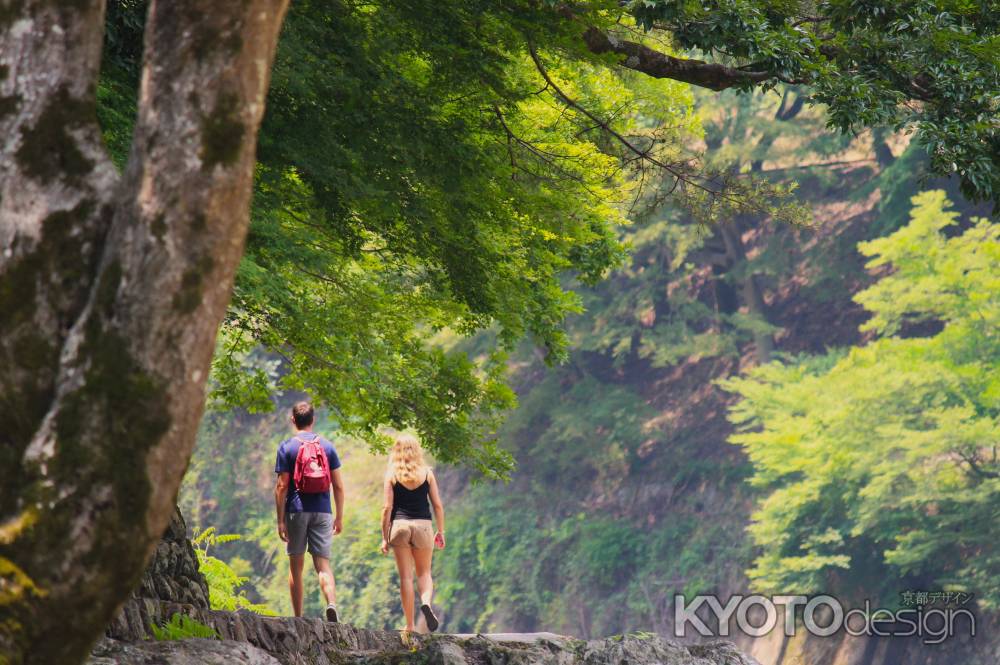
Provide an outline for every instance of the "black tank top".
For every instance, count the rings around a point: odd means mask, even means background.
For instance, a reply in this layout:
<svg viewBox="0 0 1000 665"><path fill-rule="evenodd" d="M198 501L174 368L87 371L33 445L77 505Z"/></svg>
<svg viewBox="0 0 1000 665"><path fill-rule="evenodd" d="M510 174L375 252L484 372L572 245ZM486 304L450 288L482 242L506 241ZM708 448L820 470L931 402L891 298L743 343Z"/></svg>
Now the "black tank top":
<svg viewBox="0 0 1000 665"><path fill-rule="evenodd" d="M431 520L431 514L429 500L429 480L425 478L424 482L419 486L413 489L408 489L397 481L393 481L393 506L391 519L409 519L413 520L422 519Z"/></svg>

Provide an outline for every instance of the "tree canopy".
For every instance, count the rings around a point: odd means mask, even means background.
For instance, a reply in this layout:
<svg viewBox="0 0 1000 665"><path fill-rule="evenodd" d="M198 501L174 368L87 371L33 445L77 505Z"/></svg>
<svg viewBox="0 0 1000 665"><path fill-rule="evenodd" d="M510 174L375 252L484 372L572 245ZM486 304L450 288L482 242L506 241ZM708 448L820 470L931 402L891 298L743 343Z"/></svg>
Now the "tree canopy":
<svg viewBox="0 0 1000 665"><path fill-rule="evenodd" d="M280 43L259 148L253 223L214 365L217 403L267 409L274 389L305 389L335 409L344 428L378 443L379 425L416 426L444 460L467 460L492 473L504 473L511 461L489 442L499 414L513 403L503 380L503 353L527 336L555 361L565 356L564 316L580 309L565 273L591 284L622 259L615 229L644 193L669 191L712 222L743 211L800 219L775 203L789 193L762 180L732 179L733 163L699 161L691 148L700 131L690 111L691 97L674 79L710 88L769 88L786 81L805 85L785 112L798 112L804 101L826 104L828 123L846 131L871 126L916 127L939 173L958 169L970 194L991 198L995 167L997 63L987 48L997 28L972 8L913 3L888 9L873 3L645 3L633 5L497 5L491 2L381 3L368 7L305 1L292 4ZM111 3L105 89L127 89L138 67L144 1ZM426 343L431 334L463 334L494 328L499 345L473 360ZM736 314L735 325L755 333L767 358L767 322ZM105 131L112 146L128 120L105 111ZM704 53L711 63L674 56L672 46ZM676 67L653 67L654 54Z"/></svg>
<svg viewBox="0 0 1000 665"><path fill-rule="evenodd" d="M696 129L685 86L617 71L601 62L569 61L551 49L531 55L525 33L544 31L561 39L567 23L546 9L525 14L490 3L381 4L363 10L349 3L294 3L280 43L260 143L251 230L215 362L214 395L221 404L268 408L274 389L304 389L335 410L341 427L377 443L380 425L416 426L441 460L470 462L484 471L503 474L511 460L489 442L498 414L513 403L502 377L503 353L527 336L555 361L566 354L562 320L580 306L565 277L593 284L624 255L616 235L637 187L628 160L607 138L607 130L647 145L648 158L689 170L680 155ZM135 38L141 5L120 6L112 21L105 89L128 90L131 52L122 45ZM498 344L475 359L429 342L432 335L464 335L482 329L494 330ZM543 78L533 57L548 59L545 74L581 107L571 109ZM123 134L119 118L106 114L106 134Z"/></svg>
<svg viewBox="0 0 1000 665"><path fill-rule="evenodd" d="M644 32L626 28L605 29L593 24L586 29L585 40L593 51L623 55L622 65L655 77L673 78L716 90L734 87L743 89L770 88L781 82L806 85L812 102L826 105L829 125L843 131L882 126L912 131L928 153L935 173L960 175L964 192L970 199L997 201L1000 196L1000 28L1000 3L989 1L911 0L888 2L877 0L828 0L823 2L774 0L713 0L701 3L681 0L649 0L625 4L621 12L630 15ZM682 49L703 53L708 61L678 58L649 46L649 39L660 34ZM577 20L587 23L586 13L572 13Z"/></svg>

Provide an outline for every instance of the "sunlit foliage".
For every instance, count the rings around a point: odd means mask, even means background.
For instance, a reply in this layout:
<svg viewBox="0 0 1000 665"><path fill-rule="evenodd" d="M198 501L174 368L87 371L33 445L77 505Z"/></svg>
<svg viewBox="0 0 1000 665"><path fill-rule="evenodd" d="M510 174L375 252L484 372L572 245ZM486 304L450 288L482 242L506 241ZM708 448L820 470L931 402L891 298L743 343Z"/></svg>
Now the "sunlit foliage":
<svg viewBox="0 0 1000 665"><path fill-rule="evenodd" d="M870 344L799 362L766 365L724 385L743 396L731 415L742 431L732 438L745 449L754 466L753 484L765 491L750 531L759 553L749 576L760 589L790 593L842 588L881 595L888 602L898 602L899 584L934 585L973 592L987 608L999 601L996 516L1000 506L1000 465L996 451L1000 425L1000 228L982 219L960 231L943 193L935 190L915 197L911 223L887 237L861 244L860 250L869 258L868 267L884 276L855 297L872 315L862 328L878 337Z"/></svg>

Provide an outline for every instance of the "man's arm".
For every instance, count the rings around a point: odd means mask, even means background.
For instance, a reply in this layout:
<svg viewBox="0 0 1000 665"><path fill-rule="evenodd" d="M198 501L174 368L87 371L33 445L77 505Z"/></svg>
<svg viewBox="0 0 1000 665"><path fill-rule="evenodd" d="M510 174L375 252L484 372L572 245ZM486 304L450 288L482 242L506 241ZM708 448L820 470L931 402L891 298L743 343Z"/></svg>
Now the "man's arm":
<svg viewBox="0 0 1000 665"><path fill-rule="evenodd" d="M341 534L343 527L344 487L340 469L339 468L331 470L331 482L335 506L335 515L333 529L334 535Z"/></svg>
<svg viewBox="0 0 1000 665"><path fill-rule="evenodd" d="M279 473L274 493L275 497L275 504L279 536L281 540L287 542L288 538L285 522L285 507L290 479L290 473Z"/></svg>

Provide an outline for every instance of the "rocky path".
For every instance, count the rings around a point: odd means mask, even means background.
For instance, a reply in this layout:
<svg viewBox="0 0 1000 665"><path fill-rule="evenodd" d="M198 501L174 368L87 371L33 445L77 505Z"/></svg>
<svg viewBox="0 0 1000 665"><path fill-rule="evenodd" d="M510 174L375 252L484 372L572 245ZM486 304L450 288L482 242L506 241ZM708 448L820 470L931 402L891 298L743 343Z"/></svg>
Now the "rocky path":
<svg viewBox="0 0 1000 665"><path fill-rule="evenodd" d="M362 629L345 624L331 624L317 618L265 617L247 611L229 612L209 609L207 586L199 571L196 555L186 536L186 527L178 511L168 529L138 589L107 629L105 638L95 646L87 665L584 665L758 665L756 661L742 654L732 644L682 645L644 634L585 641L551 633L470 635L405 635L398 632ZM214 629L221 639L193 639L152 642L152 626L165 624L178 612Z"/></svg>
<svg viewBox="0 0 1000 665"><path fill-rule="evenodd" d="M741 654L732 644L682 645L645 634L586 641L548 633L475 635L404 635L398 632L361 629L344 624L330 624L320 619L264 617L246 611L226 612L149 599L132 599L108 630L107 637L95 649L88 665L217 665L243 663L250 665L530 665L757 665L755 661ZM217 630L222 640L194 639L163 642L149 641L151 623L167 621L177 611Z"/></svg>

